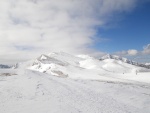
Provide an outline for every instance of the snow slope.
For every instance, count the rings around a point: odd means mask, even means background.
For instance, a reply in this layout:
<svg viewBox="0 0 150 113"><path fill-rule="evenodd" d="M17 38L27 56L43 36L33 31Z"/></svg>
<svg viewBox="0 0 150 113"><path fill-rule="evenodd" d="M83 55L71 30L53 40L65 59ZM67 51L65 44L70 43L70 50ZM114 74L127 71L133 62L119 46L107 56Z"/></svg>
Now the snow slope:
<svg viewBox="0 0 150 113"><path fill-rule="evenodd" d="M136 81L149 83L150 81L150 76L147 75L146 72L150 72L150 70L143 67L139 67L134 65L129 64L128 62L124 62L125 59L124 57L124 60L112 59L107 59L99 60L86 55L81 55L75 56L62 52L58 52L60 53L51 53L48 55L42 55L33 62L32 66L28 67L28 69L57 76L62 77L67 77L77 79L86 79L101 80L105 80L118 81L123 80L121 81L128 80L134 80ZM143 77L140 76L142 76L146 79L140 79ZM128 61L127 58L126 61ZM114 57L117 58L119 57ZM137 75L138 72L138 77Z"/></svg>
<svg viewBox="0 0 150 113"><path fill-rule="evenodd" d="M16 69L0 69L0 113L149 113L150 109L150 73L148 69L129 64L121 60L111 59L107 59L99 60L86 55L81 55L75 56L61 52L57 53L51 53L47 55L42 55L33 61L33 60L26 62L16 64Z"/></svg>
<svg viewBox="0 0 150 113"><path fill-rule="evenodd" d="M19 70L14 71L15 75L7 76L0 76L0 113L149 113L150 109L150 84L137 83L115 82L95 80L72 79L68 78L62 78L54 76L53 75L29 70Z"/></svg>

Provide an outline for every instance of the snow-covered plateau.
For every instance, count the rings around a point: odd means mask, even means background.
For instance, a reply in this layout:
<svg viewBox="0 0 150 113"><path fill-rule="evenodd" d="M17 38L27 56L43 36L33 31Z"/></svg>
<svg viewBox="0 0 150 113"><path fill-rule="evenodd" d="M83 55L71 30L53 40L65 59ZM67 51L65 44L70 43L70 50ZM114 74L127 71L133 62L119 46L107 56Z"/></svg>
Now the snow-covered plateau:
<svg viewBox="0 0 150 113"><path fill-rule="evenodd" d="M150 69L136 65L132 63L127 59L115 56L115 57L106 56L99 59L94 58L87 55L79 55L75 56L62 52L58 52L54 53L51 53L47 55L42 55L36 59L27 62L19 63L16 65L15 69L11 68L5 69L0 69L0 113L150 113Z"/></svg>

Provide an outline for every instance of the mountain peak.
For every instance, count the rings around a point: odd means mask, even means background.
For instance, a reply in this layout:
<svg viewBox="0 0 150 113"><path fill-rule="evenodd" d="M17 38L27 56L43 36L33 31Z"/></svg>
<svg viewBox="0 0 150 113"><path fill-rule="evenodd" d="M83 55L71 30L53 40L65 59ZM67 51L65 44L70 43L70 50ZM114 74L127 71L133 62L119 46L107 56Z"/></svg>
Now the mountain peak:
<svg viewBox="0 0 150 113"><path fill-rule="evenodd" d="M48 59L48 56L47 56L43 54L37 59L40 60L44 60Z"/></svg>
<svg viewBox="0 0 150 113"><path fill-rule="evenodd" d="M100 58L100 60L104 60L109 59L119 60L125 63L136 65L138 64L138 63L123 57L119 57L121 56L107 54L107 55L104 56Z"/></svg>
<svg viewBox="0 0 150 113"><path fill-rule="evenodd" d="M127 59L122 57L115 55L108 54L100 58L101 60L110 59L117 59L115 60Z"/></svg>

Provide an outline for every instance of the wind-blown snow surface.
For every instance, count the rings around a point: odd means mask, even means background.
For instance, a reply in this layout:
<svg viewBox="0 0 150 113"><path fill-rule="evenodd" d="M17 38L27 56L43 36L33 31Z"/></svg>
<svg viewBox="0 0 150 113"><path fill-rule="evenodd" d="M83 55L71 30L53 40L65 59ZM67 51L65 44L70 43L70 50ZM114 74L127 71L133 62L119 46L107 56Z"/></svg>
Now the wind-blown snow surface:
<svg viewBox="0 0 150 113"><path fill-rule="evenodd" d="M64 53L52 53L48 55L42 55L32 63L30 61L25 63L19 64L18 69L10 69L0 70L0 113L149 113L150 109L150 74L147 69L127 64L119 61L113 60L108 59L103 61L100 61L89 56L81 55L77 57ZM138 71L138 74L136 75L135 71Z"/></svg>

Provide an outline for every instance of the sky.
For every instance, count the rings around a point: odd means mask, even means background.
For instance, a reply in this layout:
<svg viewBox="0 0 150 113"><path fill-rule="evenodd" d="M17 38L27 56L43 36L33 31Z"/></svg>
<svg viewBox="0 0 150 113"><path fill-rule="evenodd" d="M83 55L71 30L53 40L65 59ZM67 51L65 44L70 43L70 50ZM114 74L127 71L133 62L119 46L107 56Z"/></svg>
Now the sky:
<svg viewBox="0 0 150 113"><path fill-rule="evenodd" d="M149 14L150 8L150 3L149 1L145 2L145 3L137 5L135 9L131 12L127 14L122 13L119 21L115 22L112 24L114 25L109 28L99 28L98 33L100 37L107 37L109 40L106 41L101 43L96 43L95 46L98 50L110 52L108 53L112 54L116 54L134 59L138 61L140 60L142 62L150 62L150 52L149 48L150 38L150 31L149 33L150 25L150 12ZM147 47L147 49L145 49L143 48ZM115 25L113 24L115 23Z"/></svg>
<svg viewBox="0 0 150 113"><path fill-rule="evenodd" d="M99 29L99 34L103 37L107 37L111 39L112 40L106 43L109 43L108 48L106 47L102 47L103 51L107 51L111 52L120 51L123 49L126 50L132 48L139 50L142 50L143 45L145 45L149 44L150 40L150 31L149 33L150 25L150 12L149 14L150 8L150 2L147 4L141 5L136 8L133 12L125 15L123 19L119 22L117 24L119 25L117 25L112 28L107 28ZM111 48L111 50L108 49ZM117 47L119 46L120 48Z"/></svg>
<svg viewBox="0 0 150 113"><path fill-rule="evenodd" d="M125 57L133 58L137 58L137 60L142 61L143 58L145 62L150 62L149 56L150 54L150 31L149 33L150 25L150 16L149 12L150 8L150 0L143 0L145 1L137 0L1 0L0 3L0 63L4 63L17 62L31 59L35 59L37 57L42 54L47 54L51 52L57 52L61 51L66 52L72 54L88 54L92 56L99 57L108 53L115 54Z"/></svg>

